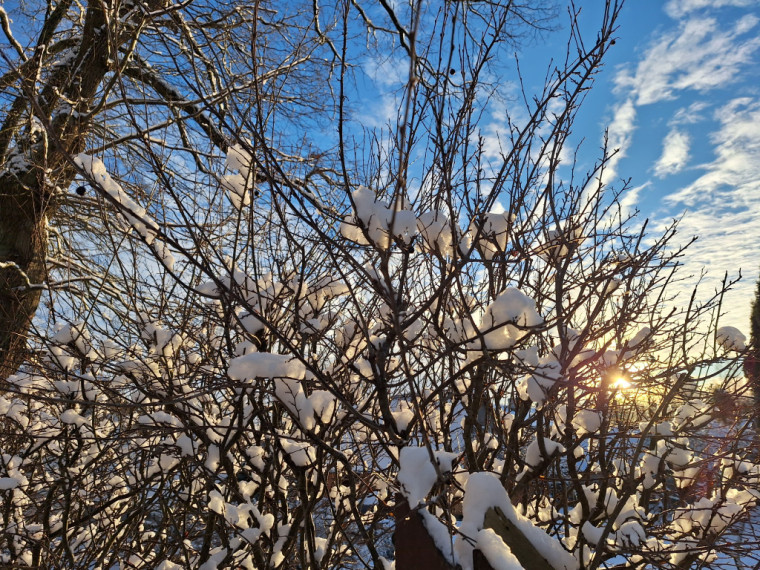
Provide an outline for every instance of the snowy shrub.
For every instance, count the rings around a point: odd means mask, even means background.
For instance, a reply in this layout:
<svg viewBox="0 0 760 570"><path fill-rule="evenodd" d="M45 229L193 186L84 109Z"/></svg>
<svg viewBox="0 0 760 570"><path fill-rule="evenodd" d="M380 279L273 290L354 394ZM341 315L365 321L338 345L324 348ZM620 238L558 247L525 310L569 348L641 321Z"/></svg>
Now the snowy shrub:
<svg viewBox="0 0 760 570"><path fill-rule="evenodd" d="M577 109L613 38L619 7L614 4L584 44L575 18L568 64L548 75L545 90L520 111L532 120L505 119L501 156L488 155L478 141L478 118L487 107L489 88L477 78L498 71L491 54L533 11L453 2L383 10L327 10L327 14L275 13L266 3L208 17L177 5L144 13L142 36L114 51L124 63L102 94L106 120L64 164L96 192L83 214L69 203L67 223L50 220L50 278L65 284L43 295L22 365L4 376L0 405L0 565L54 568L310 568L409 567L392 540L403 507L419 519L447 565L469 570L485 559L494 568L518 568L536 560L555 570L598 567L677 568L721 563L737 551L738 527L760 500L760 469L746 420L722 417L707 387L736 385L737 361L746 339L735 327L718 326L721 296L671 299L667 285L679 276L675 228L646 239L637 222L620 213L617 191L600 182L612 149L585 173L558 164ZM378 129L360 146L349 95L349 65L338 64L344 40L353 58L368 32L404 71L412 66L391 131ZM396 19L419 26L418 35L398 31ZM229 19L229 27L211 41L206 31ZM134 103L139 96L166 101L166 106ZM453 64L465 68L472 81L455 77ZM107 25L131 21L120 12Z"/></svg>

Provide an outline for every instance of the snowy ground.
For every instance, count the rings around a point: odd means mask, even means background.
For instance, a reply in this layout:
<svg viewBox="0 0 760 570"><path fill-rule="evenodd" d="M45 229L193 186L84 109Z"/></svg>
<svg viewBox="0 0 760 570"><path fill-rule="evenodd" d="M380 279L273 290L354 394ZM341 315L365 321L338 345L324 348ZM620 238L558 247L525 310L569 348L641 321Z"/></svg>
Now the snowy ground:
<svg viewBox="0 0 760 570"><path fill-rule="evenodd" d="M760 569L760 504L751 510L743 521L733 526L722 541L724 545L728 545L728 549L721 553L718 559L703 567L728 570ZM755 456L754 462L757 463L758 449L752 450L758 446L758 436L755 429L748 426L743 432L738 442L739 447L749 451L749 458ZM728 437L727 426L715 427L712 428L718 437Z"/></svg>
<svg viewBox="0 0 760 570"><path fill-rule="evenodd" d="M726 537L727 542L736 546L735 553L728 552L719 556L719 558L710 564L709 568L725 570L739 570L760 568L760 505L751 511L747 520L736 526L733 533Z"/></svg>

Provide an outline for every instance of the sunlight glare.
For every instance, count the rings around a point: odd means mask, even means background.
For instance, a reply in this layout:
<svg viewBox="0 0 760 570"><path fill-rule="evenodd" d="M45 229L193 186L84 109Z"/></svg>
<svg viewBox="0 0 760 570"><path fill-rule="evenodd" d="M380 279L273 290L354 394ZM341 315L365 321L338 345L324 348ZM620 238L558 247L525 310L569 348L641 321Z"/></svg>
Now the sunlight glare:
<svg viewBox="0 0 760 570"><path fill-rule="evenodd" d="M615 379L612 384L612 388L615 390L623 390L627 389L631 387L631 383L624 377L620 376Z"/></svg>

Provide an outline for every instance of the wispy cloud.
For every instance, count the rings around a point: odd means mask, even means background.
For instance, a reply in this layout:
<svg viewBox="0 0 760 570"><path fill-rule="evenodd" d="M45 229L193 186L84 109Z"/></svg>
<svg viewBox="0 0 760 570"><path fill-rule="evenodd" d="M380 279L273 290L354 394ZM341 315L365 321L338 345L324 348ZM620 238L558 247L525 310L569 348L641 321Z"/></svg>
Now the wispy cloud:
<svg viewBox="0 0 760 570"><path fill-rule="evenodd" d="M686 18L674 28L656 35L635 65L620 69L614 79L615 89L620 101L614 109L613 119L608 129L608 148L617 152L610 162L604 176L606 182L613 180L617 174L618 164L626 155L634 137L638 107L677 98L686 91L695 91L704 94L738 80L745 65L750 62L760 47L760 38L752 32L760 21L754 15L745 15L728 25L715 19L692 13L703 8L714 8L730 5L738 6L751 4L742 0L672 0L664 7L673 18ZM664 141L663 152L654 167L655 176L661 177L681 171L689 161L691 142L689 136L681 126L701 121L710 104L704 100L698 100L678 110L668 123L671 129ZM631 191L625 198L628 210L634 207L639 193Z"/></svg>
<svg viewBox="0 0 760 570"><path fill-rule="evenodd" d="M760 99L744 97L734 99L716 111L715 116L719 126L708 138L714 146L714 160L700 166L705 172L691 184L664 199L666 204L676 209L687 207L687 214L681 222L681 234L698 235L700 239L693 245L684 260L688 270L696 274L704 267L709 268L710 281L715 285L725 272L735 277L740 269L746 278L730 295L725 307L728 313L726 322L733 320L741 328L746 328L745 320L753 294L754 281L760 268L759 250L751 245L758 243L760 216Z"/></svg>
<svg viewBox="0 0 760 570"><path fill-rule="evenodd" d="M388 57L384 59L369 59L365 60L363 67L366 74L380 87L390 90L396 90L402 88L405 84L408 78L409 72L409 67L404 60L398 57Z"/></svg>
<svg viewBox="0 0 760 570"><path fill-rule="evenodd" d="M745 7L753 5L757 0L669 0L665 5L664 10L671 18L678 19L690 13L698 10L718 8L731 6L738 7Z"/></svg>
<svg viewBox="0 0 760 570"><path fill-rule="evenodd" d="M638 203L641 191L651 186L651 181L644 182L644 184L634 187L627 191L620 202L620 206L624 217L626 217L633 214Z"/></svg>
<svg viewBox="0 0 760 570"><path fill-rule="evenodd" d="M705 91L730 84L738 75L743 66L751 61L754 53L760 48L760 38L755 34L749 34L758 24L758 18L752 15L746 15L730 26L711 18L691 18L680 24L677 30L661 34L647 50L641 60L633 70L627 69L620 71L615 78L616 88L619 93L626 93L626 97L633 97L636 105L652 104L664 100L674 99L679 91L688 90Z"/></svg>
<svg viewBox="0 0 760 570"><path fill-rule="evenodd" d="M712 203L713 209L722 205L732 208L746 206L751 204L760 205L760 100L747 97L742 97L731 101L716 112L715 116L721 127L708 138L714 145L715 160L702 166L705 173L688 186L665 198L671 204L683 204L689 207L701 202ZM720 197L720 202L714 203Z"/></svg>
<svg viewBox="0 0 760 570"><path fill-rule="evenodd" d="M478 132L473 134L471 141L474 144L482 144L485 159L495 160L497 165L509 147L512 129L510 125L516 129L522 129L530 119L531 115L520 103L520 85L510 81L505 81L500 84L498 94L492 92L490 88L484 88L477 93L475 100L483 111L483 118L488 117Z"/></svg>
<svg viewBox="0 0 760 570"><path fill-rule="evenodd" d="M365 83L364 89L369 91L362 96L363 105L356 105L352 119L364 127L379 128L394 124L398 119L399 106L404 94L404 88L408 75L408 66L405 66L402 60L389 57L385 59L368 59L364 61L362 68L363 74L362 78Z"/></svg>
<svg viewBox="0 0 760 570"><path fill-rule="evenodd" d="M673 118L669 121L669 125L673 126L689 124L695 124L705 119L703 111L709 108L710 105L704 101L695 101L688 106L680 109L674 114Z"/></svg>
<svg viewBox="0 0 760 570"><path fill-rule="evenodd" d="M610 159L606 166L602 182L607 183L613 181L617 173L617 167L619 162L626 154L631 142L636 126L636 108L632 99L628 99L615 108L613 118L607 129L607 147L609 152L614 154Z"/></svg>
<svg viewBox="0 0 760 570"><path fill-rule="evenodd" d="M681 171L687 163L689 158L690 144L690 138L687 134L676 129L672 129L666 136L663 142L663 152L654 169L655 175L661 178Z"/></svg>

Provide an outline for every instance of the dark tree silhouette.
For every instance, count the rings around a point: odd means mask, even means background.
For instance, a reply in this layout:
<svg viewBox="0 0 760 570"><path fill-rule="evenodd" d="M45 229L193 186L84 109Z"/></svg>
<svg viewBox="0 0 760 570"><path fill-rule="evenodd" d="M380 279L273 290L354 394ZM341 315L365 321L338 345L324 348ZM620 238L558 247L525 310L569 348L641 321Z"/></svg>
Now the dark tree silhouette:
<svg viewBox="0 0 760 570"><path fill-rule="evenodd" d="M760 428L760 279L758 279L754 301L753 299L750 320L750 341L748 351L744 360L744 371L752 390L754 405L753 410L754 420L756 427Z"/></svg>

